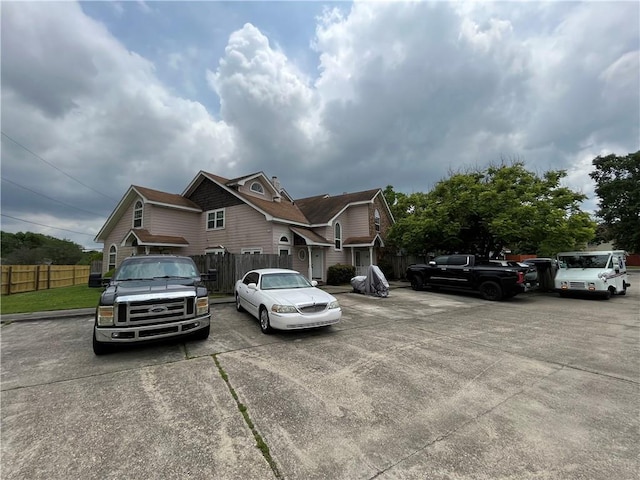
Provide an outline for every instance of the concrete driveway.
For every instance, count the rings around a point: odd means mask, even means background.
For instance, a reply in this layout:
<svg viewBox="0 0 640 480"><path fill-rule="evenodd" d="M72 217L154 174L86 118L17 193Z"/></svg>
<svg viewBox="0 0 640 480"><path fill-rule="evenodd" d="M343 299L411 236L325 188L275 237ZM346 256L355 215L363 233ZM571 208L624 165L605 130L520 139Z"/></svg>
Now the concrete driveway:
<svg viewBox="0 0 640 480"><path fill-rule="evenodd" d="M505 302L486 302L474 296L395 289L384 299L348 293L337 295L343 307L343 322L329 329L264 336L253 318L237 312L232 304L215 305L211 335L208 341L166 344L125 350L97 358L91 353L91 317L12 323L1 328L2 364L2 479L274 479L637 479L640 472L640 273L633 272L629 294L609 300L562 299L553 294L528 293Z"/></svg>

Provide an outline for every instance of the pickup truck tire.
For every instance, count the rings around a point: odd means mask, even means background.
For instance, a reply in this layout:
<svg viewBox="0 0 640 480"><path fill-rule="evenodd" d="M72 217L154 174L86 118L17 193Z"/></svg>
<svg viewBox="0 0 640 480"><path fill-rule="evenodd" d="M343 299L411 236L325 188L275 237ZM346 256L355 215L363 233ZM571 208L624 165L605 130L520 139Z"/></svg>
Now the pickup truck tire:
<svg viewBox="0 0 640 480"><path fill-rule="evenodd" d="M111 350L111 346L101 342L96 341L95 332L94 330L93 339L93 350L95 355L103 355L109 353Z"/></svg>
<svg viewBox="0 0 640 480"><path fill-rule="evenodd" d="M503 299L503 293L502 289L498 283L491 281L485 281L480 285L479 290L482 296L486 300L493 301L497 301Z"/></svg>
<svg viewBox="0 0 640 480"><path fill-rule="evenodd" d="M259 319L261 331L265 334L272 334L273 330L270 324L269 316L266 307L262 306L259 312Z"/></svg>
<svg viewBox="0 0 640 480"><path fill-rule="evenodd" d="M193 339L196 340L205 340L209 337L210 331L210 325L207 326L207 327L194 333L193 335Z"/></svg>
<svg viewBox="0 0 640 480"><path fill-rule="evenodd" d="M418 291L422 290L424 285L423 284L422 278L418 275L414 275L411 279L411 286L413 290Z"/></svg>

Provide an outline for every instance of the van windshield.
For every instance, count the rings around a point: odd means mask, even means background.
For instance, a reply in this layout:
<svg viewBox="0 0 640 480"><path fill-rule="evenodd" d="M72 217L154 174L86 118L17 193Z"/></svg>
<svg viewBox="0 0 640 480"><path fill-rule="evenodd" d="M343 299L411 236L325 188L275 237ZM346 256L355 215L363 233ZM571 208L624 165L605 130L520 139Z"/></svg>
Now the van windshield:
<svg viewBox="0 0 640 480"><path fill-rule="evenodd" d="M602 255L593 254L595 255L582 255L560 256L559 260L562 265L568 268L606 268L609 260L610 256L606 254Z"/></svg>

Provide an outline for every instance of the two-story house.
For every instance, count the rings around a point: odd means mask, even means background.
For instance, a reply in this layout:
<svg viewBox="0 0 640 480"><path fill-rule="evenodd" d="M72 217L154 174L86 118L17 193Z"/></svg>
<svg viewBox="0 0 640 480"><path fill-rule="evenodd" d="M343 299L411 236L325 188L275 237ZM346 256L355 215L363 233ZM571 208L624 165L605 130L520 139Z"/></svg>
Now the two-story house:
<svg viewBox="0 0 640 480"><path fill-rule="evenodd" d="M395 222L381 189L376 189L333 196L321 195L293 200L281 186L276 176L270 179L261 172L233 179L227 179L201 170L181 194L172 194L138 186L131 186L120 201L95 238L96 242L104 244L103 270L107 271L118 265L123 258L134 254L169 253L188 255L200 255L208 253L261 254L292 254L293 268L314 279L325 281L328 267L337 263L355 265L357 274L365 274L367 266L377 263L388 229Z"/></svg>

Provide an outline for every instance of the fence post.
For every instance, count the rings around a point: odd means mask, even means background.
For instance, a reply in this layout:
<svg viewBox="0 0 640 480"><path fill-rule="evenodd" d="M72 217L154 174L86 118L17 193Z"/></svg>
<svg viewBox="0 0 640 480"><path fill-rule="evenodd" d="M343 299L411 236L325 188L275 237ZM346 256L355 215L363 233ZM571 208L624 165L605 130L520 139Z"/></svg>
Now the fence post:
<svg viewBox="0 0 640 480"><path fill-rule="evenodd" d="M35 278L35 291L39 291L40 275L41 265L37 265L36 267Z"/></svg>
<svg viewBox="0 0 640 480"><path fill-rule="evenodd" d="M47 289L50 289L51 287L51 264L47 265Z"/></svg>
<svg viewBox="0 0 640 480"><path fill-rule="evenodd" d="M7 295L10 295L11 293L12 274L12 266L9 266L7 277Z"/></svg>

